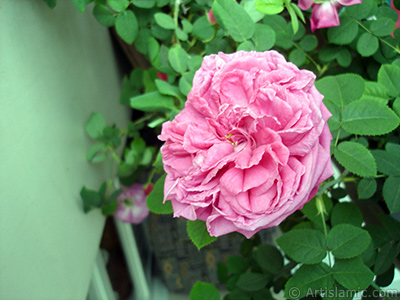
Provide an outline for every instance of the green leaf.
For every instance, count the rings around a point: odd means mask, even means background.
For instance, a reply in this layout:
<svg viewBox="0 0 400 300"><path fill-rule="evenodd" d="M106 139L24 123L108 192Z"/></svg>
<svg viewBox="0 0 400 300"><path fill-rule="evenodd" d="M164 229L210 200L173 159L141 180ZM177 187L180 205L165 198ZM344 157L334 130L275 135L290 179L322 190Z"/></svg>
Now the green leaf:
<svg viewBox="0 0 400 300"><path fill-rule="evenodd" d="M139 28L137 19L135 15L132 11L128 10L129 11L124 11L118 14L118 16L116 20L115 27L118 34L126 43L131 44L132 44L134 40L135 40L138 33Z"/></svg>
<svg viewBox="0 0 400 300"><path fill-rule="evenodd" d="M98 143L91 146L88 151L86 157L87 160L92 162L95 163L101 162L105 160L107 158L106 145L102 143Z"/></svg>
<svg viewBox="0 0 400 300"><path fill-rule="evenodd" d="M92 113L89 118L85 126L85 129L87 133L90 137L94 139L98 139L102 137L104 128L106 127L106 123L104 117L99 113Z"/></svg>
<svg viewBox="0 0 400 300"><path fill-rule="evenodd" d="M264 274L256 273L248 272L250 273L245 273L240 275L238 280L236 284L238 287L246 291L256 291L260 290L266 286L268 282L268 277Z"/></svg>
<svg viewBox="0 0 400 300"><path fill-rule="evenodd" d="M377 189L377 183L375 179L371 178L362 178L358 184L357 188L358 196L359 199L367 199L373 196Z"/></svg>
<svg viewBox="0 0 400 300"><path fill-rule="evenodd" d="M329 99L339 107L343 107L360 98L364 92L365 84L363 79L361 76L354 74L342 74L335 76L328 76L321 79L316 82L316 87L325 97Z"/></svg>
<svg viewBox="0 0 400 300"><path fill-rule="evenodd" d="M157 181L152 191L148 196L146 202L148 207L151 212L158 214L169 214L173 213L172 204L171 206L171 201L167 201L163 204L164 192L164 184L166 176L166 174L165 174Z"/></svg>
<svg viewBox="0 0 400 300"><path fill-rule="evenodd" d="M258 246L254 252L254 257L259 266L265 271L270 273L275 274L282 270L284 264L282 255L280 251L275 247L271 245L265 244L263 244Z"/></svg>
<svg viewBox="0 0 400 300"><path fill-rule="evenodd" d="M385 181L384 185L383 186L383 197L387 205L389 210L391 213L395 213L400 211L400 177L398 176L389 176Z"/></svg>
<svg viewBox="0 0 400 300"><path fill-rule="evenodd" d="M108 216L113 215L118 208L118 205L116 201L112 201L102 206L102 214L106 216Z"/></svg>
<svg viewBox="0 0 400 300"><path fill-rule="evenodd" d="M130 3L130 1L128 0L107 0L108 4L113 10L117 12L121 12L125 11L128 7Z"/></svg>
<svg viewBox="0 0 400 300"><path fill-rule="evenodd" d="M239 5L236 1L232 0L215 0L212 6L212 10L217 21L219 25L228 31L234 41L238 42L242 42L252 37L255 31L254 22L242 6Z"/></svg>
<svg viewBox="0 0 400 300"><path fill-rule="evenodd" d="M220 262L218 263L217 264L217 273L218 281L221 283L226 283L229 277L229 273L226 264Z"/></svg>
<svg viewBox="0 0 400 300"><path fill-rule="evenodd" d="M82 14L84 11L86 7L89 3L93 1L94 0L72 0L74 4L78 11Z"/></svg>
<svg viewBox="0 0 400 300"><path fill-rule="evenodd" d="M308 52L313 50L317 47L318 43L318 40L315 35L307 35L303 37L300 42L299 45L304 51Z"/></svg>
<svg viewBox="0 0 400 300"><path fill-rule="evenodd" d="M391 34L395 29L396 22L389 18L383 17L381 17L371 22L370 30L371 30L373 34L379 37L383 37Z"/></svg>
<svg viewBox="0 0 400 300"><path fill-rule="evenodd" d="M132 4L140 8L144 8L147 9L154 7L156 1L154 0L132 0Z"/></svg>
<svg viewBox="0 0 400 300"><path fill-rule="evenodd" d="M129 77L129 79L126 75L123 80L122 86L122 90L120 96L120 104L129 106L130 104L130 98L131 98L139 94L139 90L143 87L142 78L143 74L143 70L139 68L135 68L132 72Z"/></svg>
<svg viewBox="0 0 400 300"><path fill-rule="evenodd" d="M197 281L192 288L190 292L190 300L220 300L220 294L217 288L213 285L209 283L198 281Z"/></svg>
<svg viewBox="0 0 400 300"><path fill-rule="evenodd" d="M334 155L337 160L340 164L351 172L362 177L372 177L376 176L377 170L375 161L370 151L364 146L358 143L345 141L339 144L337 148L334 149Z"/></svg>
<svg viewBox="0 0 400 300"><path fill-rule="evenodd" d="M247 260L242 257L238 256L229 256L227 259L227 264L228 272L232 273L233 274L240 274L246 272L249 267L249 264Z"/></svg>
<svg viewBox="0 0 400 300"><path fill-rule="evenodd" d="M368 231L371 237L373 242L374 248L378 248L382 246L385 243L390 240L390 236L388 232L382 227L377 225L368 224L364 226L364 229Z"/></svg>
<svg viewBox="0 0 400 300"><path fill-rule="evenodd" d="M299 67L304 64L306 60L306 56L304 52L298 49L294 49L290 52L289 57L289 61L294 63L295 64Z"/></svg>
<svg viewBox="0 0 400 300"><path fill-rule="evenodd" d="M333 277L331 273L331 269L324 263L320 263L316 265L303 265L287 282L285 286L285 295L284 295L286 299L293 299L293 300L302 298L310 294L310 290L314 294L318 294L319 291L324 290L330 289L333 285L334 281Z"/></svg>
<svg viewBox="0 0 400 300"><path fill-rule="evenodd" d="M344 287L350 290L358 291L364 289L368 287L372 281L374 277L374 273L365 265L360 257L355 257L355 258L343 260L336 260L335 264L333 267L333 275L336 281L340 283Z"/></svg>
<svg viewBox="0 0 400 300"><path fill-rule="evenodd" d="M394 97L400 96L400 67L393 65L388 65L386 64L381 66L378 73L378 82L387 88L391 96Z"/></svg>
<svg viewBox="0 0 400 300"><path fill-rule="evenodd" d="M331 218L331 222L332 226L336 226L336 225L345 223L360 227L363 221L363 217L361 212L357 206L355 204L351 203L339 203L334 206L334 207L332 211Z"/></svg>
<svg viewBox="0 0 400 300"><path fill-rule="evenodd" d="M187 34L180 28L176 28L175 31L175 33L179 40L183 41L187 41L188 39L188 34Z"/></svg>
<svg viewBox="0 0 400 300"><path fill-rule="evenodd" d="M380 172L387 175L400 176L400 149L396 152L396 148L400 148L400 147L399 145L393 145L392 149L389 142L386 146L386 150L373 150L372 153L376 161L378 170Z"/></svg>
<svg viewBox="0 0 400 300"><path fill-rule="evenodd" d="M152 36L165 42L165 43L169 43L171 39L172 35L172 31L164 28L163 28L156 23L152 25L150 30L152 35ZM165 48L165 45L161 45L164 46ZM144 30L146 29L141 29Z"/></svg>
<svg viewBox="0 0 400 300"><path fill-rule="evenodd" d="M88 213L91 209L100 207L101 204L103 199L99 192L91 190L89 190L85 187L83 187L80 192L80 195L83 202L83 208L85 213Z"/></svg>
<svg viewBox="0 0 400 300"><path fill-rule="evenodd" d="M332 252L336 259L345 259L354 257L359 255L366 250L372 240L368 232L355 226L348 224L340 224L335 226L329 231L327 239L327 246Z"/></svg>
<svg viewBox="0 0 400 300"><path fill-rule="evenodd" d="M254 44L249 40L247 41L246 41L242 43L237 47L237 51L243 50L244 51L251 51L255 50Z"/></svg>
<svg viewBox="0 0 400 300"><path fill-rule="evenodd" d="M206 16L202 16L195 21L193 25L193 29L192 34L196 37L202 41L208 41L212 39L214 35L215 30L214 29L209 22Z"/></svg>
<svg viewBox="0 0 400 300"><path fill-rule="evenodd" d="M295 4L291 2L290 5L293 9L299 18L303 23L306 23L302 10Z"/></svg>
<svg viewBox="0 0 400 300"><path fill-rule="evenodd" d="M344 108L342 115L342 126L347 132L359 135L381 135L389 133L399 126L400 120L398 116L385 104L377 100L369 99L362 100L353 102Z"/></svg>
<svg viewBox="0 0 400 300"><path fill-rule="evenodd" d="M52 9L56 6L56 1L58 0L44 0L45 2L48 6L49 7Z"/></svg>
<svg viewBox="0 0 400 300"><path fill-rule="evenodd" d="M380 214L379 217L384 227L386 232L395 240L400 240L400 222L395 219L391 216L387 214Z"/></svg>
<svg viewBox="0 0 400 300"><path fill-rule="evenodd" d="M255 49L257 51L265 51L270 49L274 46L275 42L275 32L270 26L263 24L256 24L255 27L255 31L254 35L252 39L254 43Z"/></svg>
<svg viewBox="0 0 400 300"><path fill-rule="evenodd" d="M400 117L400 97L398 97L394 100L393 105L392 107L396 114Z"/></svg>
<svg viewBox="0 0 400 300"><path fill-rule="evenodd" d="M375 13L373 13L374 5L376 9L376 6L375 1L371 0L363 0L361 4L353 5L346 7L346 12L349 16L357 19L358 20L366 19Z"/></svg>
<svg viewBox="0 0 400 300"><path fill-rule="evenodd" d="M389 286L393 281L395 274L395 270L393 262L390 267L384 272L381 274L377 276L375 281L378 286L383 287Z"/></svg>
<svg viewBox="0 0 400 300"><path fill-rule="evenodd" d="M253 21L255 23L256 23L263 19L264 15L264 14L257 10L255 6L257 0L249 0L245 1L241 1L240 4L246 11L249 15Z"/></svg>
<svg viewBox="0 0 400 300"><path fill-rule="evenodd" d="M326 241L324 235L320 231L308 229L300 229L294 230L284 233L281 237L279 237L276 241L280 248L289 256L295 261L300 263L311 264L315 264L321 262L326 255L327 248Z"/></svg>
<svg viewBox="0 0 400 300"><path fill-rule="evenodd" d="M155 38L151 37L147 40L148 51L147 52L150 62L154 62L159 54L160 48L160 46L158 42Z"/></svg>
<svg viewBox="0 0 400 300"><path fill-rule="evenodd" d="M189 21L185 19L181 19L181 23L183 27L183 32L185 32L187 34L191 33L193 30L193 26Z"/></svg>
<svg viewBox="0 0 400 300"><path fill-rule="evenodd" d="M249 300L253 299L251 295L252 293L245 291L235 286L234 286L232 290L230 290L229 295L229 299L242 300ZM264 291L263 290L263 289L260 290L256 292Z"/></svg>
<svg viewBox="0 0 400 300"><path fill-rule="evenodd" d="M199 55L193 55L189 58L188 65L190 71L197 71L201 66L203 59L203 57Z"/></svg>
<svg viewBox="0 0 400 300"><path fill-rule="evenodd" d="M169 96L173 96L179 98L183 97L182 96L179 90L179 88L173 85L172 85L165 81L164 80L156 79L155 82L158 90L161 94Z"/></svg>
<svg viewBox="0 0 400 300"><path fill-rule="evenodd" d="M374 273L377 275L383 274L386 271L392 266L395 261L397 254L398 254L396 248L392 243L393 242L387 242L380 248L376 258L376 261L374 267Z"/></svg>
<svg viewBox="0 0 400 300"><path fill-rule="evenodd" d="M318 55L319 60L321 60L321 62L327 63L333 60L338 56L341 49L341 48L335 45L331 44L326 44L328 45L325 45L319 50Z"/></svg>
<svg viewBox="0 0 400 300"><path fill-rule="evenodd" d="M353 19L348 17L344 15L343 14L340 18L340 26L328 28L327 35L328 33L328 38L329 42L334 44L341 45L349 44L356 38L358 31L358 25Z"/></svg>
<svg viewBox="0 0 400 300"><path fill-rule="evenodd" d="M176 29L176 26L174 20L171 16L164 13L156 13L154 16L156 23L161 27L165 29L172 30Z"/></svg>
<svg viewBox="0 0 400 300"><path fill-rule="evenodd" d="M339 285L334 285L332 288L326 291L326 294L323 299L328 300L352 300L354 296L355 292L356 291L349 290Z"/></svg>
<svg viewBox="0 0 400 300"><path fill-rule="evenodd" d="M130 104L132 108L147 112L158 111L167 111L175 109L173 98L163 95L157 91L152 92L148 93L138 96L131 98Z"/></svg>
<svg viewBox="0 0 400 300"><path fill-rule="evenodd" d="M365 81L365 88L364 93L361 99L361 100L366 99L370 99L377 100L385 104L387 104L388 100L390 97L389 93L386 87L381 84L377 82L375 82Z"/></svg>
<svg viewBox="0 0 400 300"><path fill-rule="evenodd" d="M183 95L187 96L191 89L194 75L193 73L186 73L180 78L179 83L179 88Z"/></svg>
<svg viewBox="0 0 400 300"><path fill-rule="evenodd" d="M182 74L183 73L187 71L188 67L188 55L184 49L179 46L174 46L169 49L168 54L168 60L175 71Z"/></svg>
<svg viewBox="0 0 400 300"><path fill-rule="evenodd" d="M210 236L205 222L200 220L190 221L189 219L187 222L187 231L189 236L191 240L198 249L199 250L203 247L211 243L217 239L218 238Z"/></svg>
<svg viewBox="0 0 400 300"><path fill-rule="evenodd" d="M291 21L293 32L295 34L296 34L299 28L299 24L297 15L295 11L291 5L286 5L286 8L289 13Z"/></svg>
<svg viewBox="0 0 400 300"><path fill-rule="evenodd" d="M352 56L349 50L345 48L342 48L338 53L336 57L336 59L339 65L343 67L347 67L351 64L352 58Z"/></svg>
<svg viewBox="0 0 400 300"><path fill-rule="evenodd" d="M257 10L264 14L271 15L275 15L281 13L284 9L284 1L282 0L257 0L255 6Z"/></svg>
<svg viewBox="0 0 400 300"><path fill-rule="evenodd" d="M371 34L367 32L364 32L360 37L357 42L357 47L356 45L357 50L363 57L367 57L372 55L378 51L379 47L379 42L377 38Z"/></svg>

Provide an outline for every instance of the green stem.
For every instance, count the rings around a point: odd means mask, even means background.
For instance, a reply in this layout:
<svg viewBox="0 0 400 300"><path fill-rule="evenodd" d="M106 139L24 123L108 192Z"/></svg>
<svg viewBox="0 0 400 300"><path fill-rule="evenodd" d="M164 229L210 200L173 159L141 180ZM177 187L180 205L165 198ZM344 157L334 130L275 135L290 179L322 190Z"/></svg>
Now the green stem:
<svg viewBox="0 0 400 300"><path fill-rule="evenodd" d="M309 53L307 53L298 45L296 44L298 43L293 42L293 45L304 54L305 54L306 57L314 64L317 69L318 73L321 73L322 68L321 67L312 57L307 54Z"/></svg>
<svg viewBox="0 0 400 300"><path fill-rule="evenodd" d="M343 178L347 176L349 172L348 170L345 170L337 179L330 181L322 185L317 193L316 197L317 196L322 196L326 191L326 190L335 185L341 182L342 182Z"/></svg>
<svg viewBox="0 0 400 300"><path fill-rule="evenodd" d="M322 221L323 225L325 238L327 239L328 235L326 224L325 215L324 217L324 212L319 213L321 214ZM330 252L328 250L328 261L329 267L332 267L332 264Z"/></svg>
<svg viewBox="0 0 400 300"><path fill-rule="evenodd" d="M178 18L179 10L179 6L181 2L181 0L175 0L174 12L173 16L175 27L176 28L178 28ZM176 42L179 46L180 42L179 38L176 38ZM175 35L176 37L176 34Z"/></svg>
<svg viewBox="0 0 400 300"><path fill-rule="evenodd" d="M278 279L283 275L288 272L295 267L298 263L294 261L291 261L288 265L284 266L279 272L275 274L274 279L274 281Z"/></svg>
<svg viewBox="0 0 400 300"><path fill-rule="evenodd" d="M380 296L381 296L385 297L382 299L393 300L394 300L394 299L386 295L386 294L385 290L381 289L381 287L380 287L374 282L372 282L371 285L373 287L380 292Z"/></svg>
<svg viewBox="0 0 400 300"><path fill-rule="evenodd" d="M365 26L360 21L353 18L352 18L356 23L366 31L372 35L378 38L381 42L385 44L389 47L391 48L399 54L400 54L400 49L397 48L381 38L376 36L376 35Z"/></svg>
<svg viewBox="0 0 400 300"><path fill-rule="evenodd" d="M336 148L338 143L341 129L341 125L338 130L338 131L335 142L335 148Z"/></svg>

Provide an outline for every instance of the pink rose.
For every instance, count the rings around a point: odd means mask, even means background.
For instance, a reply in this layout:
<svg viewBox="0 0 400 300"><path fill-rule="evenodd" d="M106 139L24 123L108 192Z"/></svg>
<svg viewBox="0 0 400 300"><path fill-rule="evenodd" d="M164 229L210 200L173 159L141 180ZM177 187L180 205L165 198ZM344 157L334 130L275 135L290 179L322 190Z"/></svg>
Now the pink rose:
<svg viewBox="0 0 400 300"><path fill-rule="evenodd" d="M146 196L144 187L140 184L135 183L129 188L122 186L123 192L124 193L120 194L117 200L118 208L114 215L118 219L123 222L128 223L137 224L142 222L149 214L149 210L146 204Z"/></svg>
<svg viewBox="0 0 400 300"><path fill-rule="evenodd" d="M315 75L309 71L299 69L274 50L261 53L240 51L232 54L221 53L205 57L201 67L196 73L185 107L173 121L164 123L160 137L165 143L161 150L167 175L164 188L164 201L171 200L175 217L181 216L190 220L200 219L205 221L210 235L219 236L236 231L249 238L261 229L278 225L288 216L299 209L317 193L318 185L333 174L330 156L330 142L332 138L326 122L331 115L322 102L323 97L314 86Z"/></svg>
<svg viewBox="0 0 400 300"><path fill-rule="evenodd" d="M314 0L299 0L298 6L303 10L306 10L312 7L311 22L311 29L313 33L316 29L340 26L339 18L337 10L343 6L353 5L362 3L362 0L326 0L322 2L314 3Z"/></svg>

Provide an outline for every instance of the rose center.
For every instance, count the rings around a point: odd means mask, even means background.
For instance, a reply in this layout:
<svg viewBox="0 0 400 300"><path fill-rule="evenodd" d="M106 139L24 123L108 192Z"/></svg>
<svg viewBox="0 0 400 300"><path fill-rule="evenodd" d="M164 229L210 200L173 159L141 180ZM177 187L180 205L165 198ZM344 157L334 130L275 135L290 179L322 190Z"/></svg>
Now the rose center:
<svg viewBox="0 0 400 300"><path fill-rule="evenodd" d="M132 198L127 198L123 200L124 205L129 206L133 206L134 204L134 199Z"/></svg>

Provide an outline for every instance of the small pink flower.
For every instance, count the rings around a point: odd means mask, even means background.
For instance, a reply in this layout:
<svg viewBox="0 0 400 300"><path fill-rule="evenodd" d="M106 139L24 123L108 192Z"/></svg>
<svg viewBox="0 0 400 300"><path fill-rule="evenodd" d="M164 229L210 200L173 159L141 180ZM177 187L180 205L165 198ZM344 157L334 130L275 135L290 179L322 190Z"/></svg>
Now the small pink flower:
<svg viewBox="0 0 400 300"><path fill-rule="evenodd" d="M122 186L123 192L117 199L118 208L114 215L117 219L123 222L128 223L137 224L142 222L149 214L149 210L146 204L146 196L145 192L144 187L140 184L135 183L129 188Z"/></svg>
<svg viewBox="0 0 400 300"><path fill-rule="evenodd" d="M316 29L340 26L339 18L337 10L344 6L348 6L362 3L362 0L327 0L321 3L314 3L314 0L299 0L298 6L303 10L306 10L312 7L311 22L311 29L313 33Z"/></svg>
<svg viewBox="0 0 400 300"><path fill-rule="evenodd" d="M211 9L208 12L208 19L210 23L210 24L215 25L213 24L217 24L217 21Z"/></svg>
<svg viewBox="0 0 400 300"><path fill-rule="evenodd" d="M157 77L162 80L167 82L168 80L168 78L167 74L159 72L157 72Z"/></svg>
<svg viewBox="0 0 400 300"><path fill-rule="evenodd" d="M240 51L230 54L221 53L204 57L201 68L196 72L184 109L172 121L164 123L159 139L166 142L161 149L166 176L164 188L164 201L171 200L175 217L181 216L190 220L205 220L210 235L219 236L232 232L238 232L249 238L262 229L278 225L315 196L319 185L333 174L330 152L331 135L326 121L331 115L322 101L323 97L314 86L315 76L311 71L298 69L294 64L287 62L283 56L275 51L257 52Z"/></svg>

